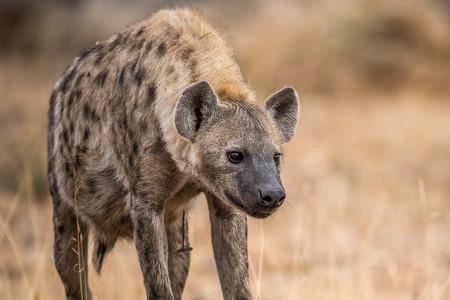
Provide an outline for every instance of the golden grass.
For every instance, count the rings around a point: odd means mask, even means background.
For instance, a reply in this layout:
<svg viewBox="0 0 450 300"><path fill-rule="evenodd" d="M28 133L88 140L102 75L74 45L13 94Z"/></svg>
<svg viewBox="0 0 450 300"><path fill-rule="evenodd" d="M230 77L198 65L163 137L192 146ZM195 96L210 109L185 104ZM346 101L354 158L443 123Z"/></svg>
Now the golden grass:
<svg viewBox="0 0 450 300"><path fill-rule="evenodd" d="M336 100L332 102L305 96L299 130L293 142L287 146L283 177L288 194L288 199L282 210L272 217L264 221L251 220L249 234L252 286L256 299L450 299L450 259L450 189L448 184L450 180L450 128L449 123L450 103L443 101L428 101L400 95L397 99L372 99L364 102ZM0 292L3 299L62 299L63 291L52 262L52 241L51 208L47 201L44 205L9 199L1 199L0 246L2 255L0 262ZM192 247L192 265L185 293L185 299L217 299L221 294L210 244L207 210L202 196L190 214ZM97 299L137 299L145 296L133 243L120 242L106 261L102 277L90 272L89 280Z"/></svg>

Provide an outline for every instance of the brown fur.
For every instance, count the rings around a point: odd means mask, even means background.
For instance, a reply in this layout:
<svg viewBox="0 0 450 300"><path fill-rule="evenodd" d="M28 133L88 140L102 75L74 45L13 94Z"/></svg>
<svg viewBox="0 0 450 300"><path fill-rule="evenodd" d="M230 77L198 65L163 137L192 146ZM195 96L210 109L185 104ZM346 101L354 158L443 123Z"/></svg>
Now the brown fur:
<svg viewBox="0 0 450 300"><path fill-rule="evenodd" d="M55 242L55 262L69 299L79 299L81 295L77 272L72 271L77 258L70 248L76 235L74 214L78 211L85 242L89 231L95 235L93 260L95 269L99 272L105 255L111 250L118 238L134 238L149 299L180 299L189 268L189 257L186 218L181 217L188 211L188 201L201 192L205 192L210 206L214 252L225 299L250 299L246 239L246 218L242 211L257 217L264 217L276 210L276 206L262 207L260 196L281 198L276 204L281 205L284 193L279 178L279 164L274 162L274 155L280 151L280 144L289 140L294 132L298 111L297 96L292 88L286 88L269 99L264 108L255 104L254 94L245 82L229 48L217 33L197 15L189 10L163 10L83 52L73 63L55 86L50 102L48 142L48 179L54 204ZM246 160L240 165L229 163L226 150L230 147L245 149ZM271 186L276 186L278 194L273 193Z"/></svg>

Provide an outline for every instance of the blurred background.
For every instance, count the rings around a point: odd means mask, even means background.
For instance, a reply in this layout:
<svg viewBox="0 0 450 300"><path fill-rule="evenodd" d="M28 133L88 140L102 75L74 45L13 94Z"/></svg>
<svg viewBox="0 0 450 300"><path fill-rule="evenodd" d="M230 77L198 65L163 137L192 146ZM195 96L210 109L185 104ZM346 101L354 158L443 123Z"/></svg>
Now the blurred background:
<svg viewBox="0 0 450 300"><path fill-rule="evenodd" d="M83 49L161 8L187 6L197 9L231 42L244 74L262 101L272 92L290 83L300 94L302 107L301 118L296 136L286 148L283 176L288 195L287 202L277 214L265 220L250 220L249 245L252 289L256 299L450 299L450 2L446 0L398 0L206 1L0 0L0 294L2 299L63 299L64 292L52 262L53 230L51 220L51 205L46 182L46 135L48 100L53 84L71 62ZM210 244L207 209L201 196L191 212L192 262L184 299L220 299L221 294ZM96 299L144 299L144 289L133 244L120 241L105 263L102 276L90 272L90 280Z"/></svg>

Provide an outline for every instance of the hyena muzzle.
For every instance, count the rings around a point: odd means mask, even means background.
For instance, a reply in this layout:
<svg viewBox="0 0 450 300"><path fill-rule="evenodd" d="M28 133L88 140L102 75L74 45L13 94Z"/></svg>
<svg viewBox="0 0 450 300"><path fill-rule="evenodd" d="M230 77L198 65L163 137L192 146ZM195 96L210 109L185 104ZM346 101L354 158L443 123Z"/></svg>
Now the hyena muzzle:
<svg viewBox="0 0 450 300"><path fill-rule="evenodd" d="M267 217L280 207L286 196L279 176L282 157L281 145L292 138L297 122L299 107L296 91L287 87L273 94L261 105L256 102L254 93L243 78L230 49L221 37L195 13L184 9L160 11L148 19L132 25L105 41L97 43L77 57L55 86L50 100L48 142L48 179L54 207L55 263L68 299L92 299L87 282L87 257L89 232L94 235L93 266L99 273L105 256L119 238L134 238L148 299L180 299L189 269L190 253L187 218L189 202L199 194L204 192L209 207L214 254L224 299L250 299L247 251L247 232L246 215L261 218Z"/></svg>

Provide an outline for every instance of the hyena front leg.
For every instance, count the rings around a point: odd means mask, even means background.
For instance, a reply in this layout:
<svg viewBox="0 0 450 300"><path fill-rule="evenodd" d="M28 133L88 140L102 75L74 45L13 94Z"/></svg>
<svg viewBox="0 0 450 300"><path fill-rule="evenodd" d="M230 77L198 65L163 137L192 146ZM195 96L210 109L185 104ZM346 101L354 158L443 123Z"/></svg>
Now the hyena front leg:
<svg viewBox="0 0 450 300"><path fill-rule="evenodd" d="M198 195L201 191L195 184L188 184L176 194L176 196L169 200L165 209L165 219L168 244L168 265L171 284L173 295L175 299L181 299L189 271L190 263L190 253L192 249L190 246L188 225L188 214L187 203L194 197Z"/></svg>
<svg viewBox="0 0 450 300"><path fill-rule="evenodd" d="M144 280L148 300L154 300L165 299L172 300L173 297L171 289L167 263L167 242L162 210L156 209L151 209L143 210L133 210L134 237L140 265Z"/></svg>
<svg viewBox="0 0 450 300"><path fill-rule="evenodd" d="M78 237L77 220L74 210L60 199L57 195L53 195L54 212L53 216L54 228L54 257L56 268L64 285L67 299L72 300L76 300L83 299L87 300L92 298L88 283L87 257L88 247L88 226L79 219L80 235Z"/></svg>
<svg viewBox="0 0 450 300"><path fill-rule="evenodd" d="M180 214L176 219L166 224L166 228L168 243L168 265L171 284L174 299L178 300L181 299L185 284L188 275L190 264L190 249L188 230L188 222L186 212Z"/></svg>
<svg viewBox="0 0 450 300"><path fill-rule="evenodd" d="M249 287L248 254L247 251L247 225L246 216L235 209L224 205L221 200L208 193L206 195L210 212L212 241L215 260L219 275L223 296L225 300L245 299L252 299Z"/></svg>
<svg viewBox="0 0 450 300"><path fill-rule="evenodd" d="M134 233L134 238L147 295L147 299L151 300L164 299L174 300L171 288L168 267L168 260L167 255L168 249L166 232L164 220L164 204L170 196L171 188L171 179L173 179L175 171L169 168L161 159L156 156L148 156L143 159L137 171L136 180L132 186L133 193L132 206L132 218Z"/></svg>

